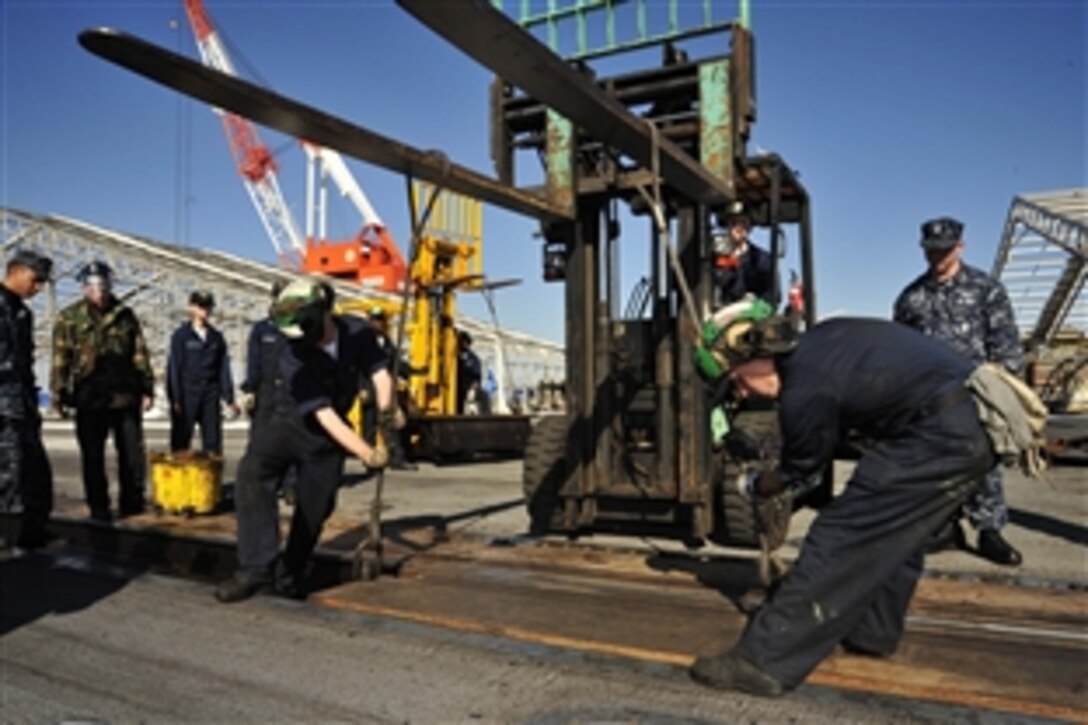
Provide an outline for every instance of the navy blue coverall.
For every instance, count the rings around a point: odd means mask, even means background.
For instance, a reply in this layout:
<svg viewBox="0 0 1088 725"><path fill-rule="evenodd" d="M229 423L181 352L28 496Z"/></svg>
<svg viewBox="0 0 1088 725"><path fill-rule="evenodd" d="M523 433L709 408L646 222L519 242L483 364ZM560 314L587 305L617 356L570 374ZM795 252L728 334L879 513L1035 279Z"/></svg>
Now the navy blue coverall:
<svg viewBox="0 0 1088 725"><path fill-rule="evenodd" d="M870 654L891 654L901 638L907 608L922 570L925 543L971 493L981 475L994 466L996 460L971 396L961 391L974 366L947 345L900 324L885 321L842 318L821 323L805 333L792 353L775 359L781 382L779 408L783 445L780 471L788 486L821 472L830 461L841 438L852 429L874 443L861 457L843 493L821 510L806 536L799 557L772 597L751 619L736 650L787 688L795 687L839 644Z"/></svg>
<svg viewBox="0 0 1088 725"><path fill-rule="evenodd" d="M251 329L247 344L246 371L245 379L240 387L243 391L254 395L256 400L251 427L251 437L255 428L267 425L273 418L276 406L276 397L283 385L279 361L287 346L287 341L271 319L267 318L256 323Z"/></svg>
<svg viewBox="0 0 1088 725"><path fill-rule="evenodd" d="M731 268L714 268L713 273L714 282L719 294L719 303L723 305L738 301L747 294L751 294L772 304L777 305L776 293L773 277L773 259L769 252L749 242L746 252L740 257L738 266Z"/></svg>
<svg viewBox="0 0 1088 725"><path fill-rule="evenodd" d="M167 367L167 393L171 406L171 449L176 451L189 449L196 424L200 425L202 437L202 450L207 453L222 454L222 421L220 400L230 405L234 403L234 396L228 349L223 335L211 326L206 327L206 335L202 340L190 322L179 327L172 336Z"/></svg>
<svg viewBox="0 0 1088 725"><path fill-rule="evenodd" d="M275 575L278 581L298 581L318 540L325 521L333 511L346 455L344 449L325 432L313 414L328 406L345 419L359 394L362 379L386 367L388 361L378 343L376 330L364 320L336 316L337 338L335 358L319 347L289 342L279 362L283 383L276 397L276 424L255 428L237 472L238 577L253 582L271 581L279 547L277 491L286 472L296 466L298 474L296 502L287 543Z"/></svg>

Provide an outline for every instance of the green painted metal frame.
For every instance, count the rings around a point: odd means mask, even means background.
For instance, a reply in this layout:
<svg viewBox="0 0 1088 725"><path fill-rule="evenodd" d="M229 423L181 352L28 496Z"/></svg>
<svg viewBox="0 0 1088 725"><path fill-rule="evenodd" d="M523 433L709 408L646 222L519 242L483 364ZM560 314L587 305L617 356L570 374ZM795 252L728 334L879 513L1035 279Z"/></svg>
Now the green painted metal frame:
<svg viewBox="0 0 1088 725"><path fill-rule="evenodd" d="M563 57L568 60L586 60L726 30L738 22L746 28L749 21L748 0L739 0L738 20L713 21L715 0L699 0L702 8L702 24L686 28L680 28L680 3L693 4L691 0L667 0L668 30L651 34L648 22L648 9L652 3L659 8L663 0L570 0L562 5L559 0L547 0L547 11L533 12L531 0L519 0L515 21L526 29L545 27L548 46L555 52L559 52L559 32L561 23L573 19L575 29L576 51ZM617 41L617 7L633 5L636 37L625 41ZM604 14L605 46L590 48L588 40L589 16ZM493 6L505 12L504 0L493 0Z"/></svg>

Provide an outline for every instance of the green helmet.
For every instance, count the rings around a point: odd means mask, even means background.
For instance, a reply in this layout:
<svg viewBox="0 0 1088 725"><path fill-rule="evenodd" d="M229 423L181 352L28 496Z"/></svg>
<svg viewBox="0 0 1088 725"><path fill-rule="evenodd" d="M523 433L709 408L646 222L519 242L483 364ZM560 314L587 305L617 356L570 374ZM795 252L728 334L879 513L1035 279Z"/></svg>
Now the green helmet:
<svg viewBox="0 0 1088 725"><path fill-rule="evenodd" d="M290 340L301 341L315 341L321 338L323 332L325 315L331 308L327 285L311 278L300 278L290 283L279 293L272 307L272 317L280 332Z"/></svg>
<svg viewBox="0 0 1088 725"><path fill-rule="evenodd" d="M694 351L695 364L701 373L710 380L716 380L725 374L730 367L758 357L768 357L791 351L796 344L798 333L794 325L785 317L774 314L774 308L763 300L746 298L717 311L703 326L701 344Z"/></svg>

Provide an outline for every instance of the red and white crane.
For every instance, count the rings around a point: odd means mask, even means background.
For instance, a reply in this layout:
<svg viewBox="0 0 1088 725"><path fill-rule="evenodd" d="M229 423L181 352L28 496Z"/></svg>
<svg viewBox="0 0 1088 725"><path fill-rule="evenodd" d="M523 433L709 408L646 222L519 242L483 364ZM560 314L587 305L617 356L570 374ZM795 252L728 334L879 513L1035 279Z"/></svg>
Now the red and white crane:
<svg viewBox="0 0 1088 725"><path fill-rule="evenodd" d="M239 116L214 109L221 117L235 163L258 214L281 261L290 266L347 280L388 292L402 289L407 277L407 268L391 236L340 155L334 151L301 141L307 154L306 233L302 236L279 187L275 157L261 140L253 123ZM202 0L183 0L203 64L233 76L238 76ZM327 237L327 183L330 179L359 212L363 223L359 232L348 241L330 241Z"/></svg>

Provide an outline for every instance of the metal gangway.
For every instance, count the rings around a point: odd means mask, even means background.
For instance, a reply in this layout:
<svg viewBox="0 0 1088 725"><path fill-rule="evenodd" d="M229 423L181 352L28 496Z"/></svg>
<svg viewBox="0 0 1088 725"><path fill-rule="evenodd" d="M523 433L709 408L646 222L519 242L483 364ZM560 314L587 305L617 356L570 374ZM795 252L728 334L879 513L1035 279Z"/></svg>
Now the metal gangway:
<svg viewBox="0 0 1088 725"><path fill-rule="evenodd" d="M1067 190L1019 195L1012 201L991 274L1005 284L1022 336L1030 350L1049 346L1062 331L1088 333L1088 290L1085 283L1088 278L1088 187Z"/></svg>

